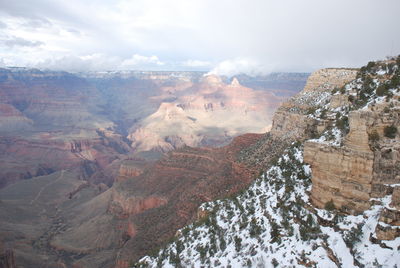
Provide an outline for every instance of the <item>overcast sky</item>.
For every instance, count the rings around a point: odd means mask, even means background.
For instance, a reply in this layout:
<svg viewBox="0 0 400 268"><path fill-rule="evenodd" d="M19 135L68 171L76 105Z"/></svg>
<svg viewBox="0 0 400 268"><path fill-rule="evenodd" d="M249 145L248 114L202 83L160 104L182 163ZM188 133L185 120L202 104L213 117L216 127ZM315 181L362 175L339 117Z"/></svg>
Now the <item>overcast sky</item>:
<svg viewBox="0 0 400 268"><path fill-rule="evenodd" d="M384 58L389 55L400 55L400 0L209 0L19 0L0 0L0 66L25 66L73 71L118 70L211 70L216 73L231 75L242 72L253 74L275 71L311 71L324 67L357 67L371 60Z"/></svg>

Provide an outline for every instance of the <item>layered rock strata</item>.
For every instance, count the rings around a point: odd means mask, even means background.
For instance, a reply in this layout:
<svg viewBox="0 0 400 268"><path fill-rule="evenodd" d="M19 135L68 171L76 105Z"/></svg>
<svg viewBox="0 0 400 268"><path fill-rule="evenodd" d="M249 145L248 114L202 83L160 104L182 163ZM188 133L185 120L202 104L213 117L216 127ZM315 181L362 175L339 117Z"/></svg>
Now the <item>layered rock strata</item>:
<svg viewBox="0 0 400 268"><path fill-rule="evenodd" d="M304 156L306 162L311 164L313 171L313 180L312 199L315 204L320 207L332 200L336 206L355 213L359 213L370 207L370 199L383 197L394 190L390 187L400 182L400 157L399 137L391 138L385 137L384 128L391 126L400 126L399 113L400 106L398 101L394 99L391 103L374 106L374 109L352 111L349 116L350 133L345 137L343 146L337 147L310 141L305 143ZM373 144L370 137L373 132L378 134L380 139ZM385 107L394 106L387 114Z"/></svg>
<svg viewBox="0 0 400 268"><path fill-rule="evenodd" d="M347 83L355 79L357 72L355 69L338 69L330 68L328 69L322 69L315 72L310 75L303 91L283 103L274 114L272 126L270 133L274 136L282 138L295 139L305 139L321 132L324 128L323 122L320 122L314 118L307 116L330 99L332 90L342 87Z"/></svg>

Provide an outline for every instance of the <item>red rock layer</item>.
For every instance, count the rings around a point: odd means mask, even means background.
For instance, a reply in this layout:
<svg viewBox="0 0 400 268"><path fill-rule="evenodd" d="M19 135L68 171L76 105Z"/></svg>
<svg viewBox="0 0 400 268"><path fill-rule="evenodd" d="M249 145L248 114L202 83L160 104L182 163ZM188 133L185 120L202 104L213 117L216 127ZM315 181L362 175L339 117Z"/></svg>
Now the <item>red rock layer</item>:
<svg viewBox="0 0 400 268"><path fill-rule="evenodd" d="M236 193L248 185L253 179L257 171L257 167L250 167L236 160L238 152L256 142L263 135L253 134L247 134L237 137L230 145L220 148L197 148L185 147L179 150L171 152L165 157L150 167L144 170L142 174L117 183L113 186L114 190L111 212L118 217L126 216L134 226L135 231L122 249L117 261L117 267L123 267L128 261L139 257L161 244L176 233L178 229L196 219L197 209L201 203L220 198Z"/></svg>

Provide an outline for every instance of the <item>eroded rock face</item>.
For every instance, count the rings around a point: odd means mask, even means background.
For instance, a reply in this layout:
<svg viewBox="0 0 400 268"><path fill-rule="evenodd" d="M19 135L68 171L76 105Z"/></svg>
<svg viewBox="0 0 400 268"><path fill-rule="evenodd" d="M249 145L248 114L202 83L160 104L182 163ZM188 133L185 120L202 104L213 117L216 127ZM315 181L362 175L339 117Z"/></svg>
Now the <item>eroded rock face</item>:
<svg viewBox="0 0 400 268"><path fill-rule="evenodd" d="M378 224L375 231L376 231L376 235L377 239L382 240L393 240L400 236L400 228L393 228L390 226L385 226L385 227L380 224Z"/></svg>
<svg viewBox="0 0 400 268"><path fill-rule="evenodd" d="M400 186L396 186L393 191L392 198L391 206L398 210L400 210Z"/></svg>
<svg viewBox="0 0 400 268"><path fill-rule="evenodd" d="M309 135L305 133L311 133L316 127L317 121L311 118L309 118L303 114L292 113L279 110L274 114L273 125L272 124L271 134L277 137L282 137L290 139L303 139Z"/></svg>
<svg viewBox="0 0 400 268"><path fill-rule="evenodd" d="M139 122L140 127L132 128L128 137L132 142L132 147L137 151L153 151L167 152L186 145L194 147L201 146L214 146L228 143L234 137L246 133L263 133L269 130L273 113L280 103L282 99L267 91L258 91L242 86L236 77L230 84L224 83L221 78L215 75L207 75L199 83L188 85L187 88L177 93L174 100L161 103L157 111Z"/></svg>
<svg viewBox="0 0 400 268"><path fill-rule="evenodd" d="M343 146L338 147L310 141L305 143L304 152L304 160L311 165L313 174L312 179L313 185L311 196L313 203L317 206L323 208L327 202L332 201L336 207L349 213L358 214L371 207L371 198L380 198L391 196L392 200L389 207L385 208L380 215L379 223L376 229L376 237L381 240L392 240L399 236L400 214L399 208L400 192L398 185L400 181L400 140L398 135L391 137L386 137L384 131L385 127L395 126L399 129L400 123L399 117L400 103L395 97L392 101L378 104L365 109L354 111L349 114L349 122L350 130L344 141ZM371 133L378 137L371 140Z"/></svg>
<svg viewBox="0 0 400 268"><path fill-rule="evenodd" d="M330 68L316 71L309 76L305 87L301 92L282 104L275 113L273 117L273 121L271 130L271 134L277 137L294 140L299 139L303 140L312 136L322 131L324 127L318 127L320 123L316 120L307 116L310 112L310 110L315 110L320 106L326 104L323 102L330 100L332 90L343 86L348 82L353 80L356 76L358 70L346 69L338 69Z"/></svg>
<svg viewBox="0 0 400 268"><path fill-rule="evenodd" d="M351 112L349 116L349 123L350 129L349 133L345 138L343 146L337 147L314 142L305 142L304 155L305 161L312 166L313 174L312 181L313 179L312 200L317 206L323 207L326 202L332 200L337 207L354 212L361 212L370 207L369 200L373 197L383 197L391 192L386 185L395 184L400 182L399 170L398 165L400 164L398 139L391 139L384 136L383 130L385 126L394 125L398 126L399 122L397 116L391 113L397 113L395 108L388 114L383 112L384 106L379 107L375 107L374 110L359 110ZM372 145L369 136L375 130L381 138L377 144Z"/></svg>
<svg viewBox="0 0 400 268"><path fill-rule="evenodd" d="M113 187L113 197L109 211L118 217L122 216L131 221L135 230L134 235L126 243L117 259L118 267L123 267L131 259L135 259L175 234L177 230L197 218L197 208L201 203L232 194L246 187L257 173L257 167L252 167L237 161L237 155L243 149L255 143L263 135L251 134L236 137L230 145L220 148L195 148L187 147L171 152L151 167L144 169L142 174L119 181Z"/></svg>
<svg viewBox="0 0 400 268"><path fill-rule="evenodd" d="M334 88L340 88L346 83L355 79L358 71L358 69L333 68L332 68L325 69L321 69L313 73L308 79L303 91L306 92L312 92L318 90L330 90Z"/></svg>
<svg viewBox="0 0 400 268"><path fill-rule="evenodd" d="M43 135L33 139L25 139L18 137L3 137L0 141L0 159L2 162L2 168L0 172L0 188L4 187L17 181L47 174L63 169L80 168L82 171L82 179L89 179L99 170L103 170L111 163L122 156L118 151L122 151L109 143L116 143L120 140L93 136L92 138L82 139L67 140L63 137L56 138ZM92 179L97 183L104 183L111 185L114 179L111 175ZM125 144L127 150L131 149Z"/></svg>
<svg viewBox="0 0 400 268"><path fill-rule="evenodd" d="M110 203L109 210L111 213L119 217L126 217L135 215L143 212L150 209L159 207L166 204L167 202L166 198L155 196L145 196L141 197L131 196L124 196L122 191L117 191L112 187L112 202ZM133 225L131 225L130 230L134 230ZM131 231L130 231L132 233L136 233Z"/></svg>
<svg viewBox="0 0 400 268"><path fill-rule="evenodd" d="M398 227L399 217L398 211L400 191L396 187L400 182L400 156L399 135L389 138L385 136L384 129L389 126L400 127L400 103L397 95L389 101L371 104L366 108L350 112L348 117L349 123L349 132L340 144L335 145L314 140L306 141L304 147L304 161L310 164L312 169L312 186L311 197L312 201L317 207L324 208L327 203L332 201L336 207L348 213L358 214L371 207L371 198L380 198L392 195L391 205L382 212L376 232L378 239L393 239L399 235ZM358 70L340 69L323 69L314 73L309 77L305 89L280 107L274 116L271 135L289 140L310 138L314 134L319 134L332 124L334 118L316 119L307 115L327 103L331 110L342 107L350 104L348 94L332 94L332 90L340 88L346 83L355 79ZM377 77L383 82L388 77ZM356 93L353 88L352 93L354 98Z"/></svg>
<svg viewBox="0 0 400 268"><path fill-rule="evenodd" d="M327 202L332 200L336 207L343 208L350 211L362 211L370 207L369 202L372 184L373 174L373 152L360 152L349 149L336 148L328 145L319 144L314 142L306 142L304 149L304 161L311 165L313 174L312 179L313 185L311 195L313 203L317 206L323 208Z"/></svg>
<svg viewBox="0 0 400 268"><path fill-rule="evenodd" d="M125 160L120 166L118 175L117 180L120 181L130 178L138 176L143 173L145 166L146 168L147 162L144 160L138 159L135 159L131 160Z"/></svg>

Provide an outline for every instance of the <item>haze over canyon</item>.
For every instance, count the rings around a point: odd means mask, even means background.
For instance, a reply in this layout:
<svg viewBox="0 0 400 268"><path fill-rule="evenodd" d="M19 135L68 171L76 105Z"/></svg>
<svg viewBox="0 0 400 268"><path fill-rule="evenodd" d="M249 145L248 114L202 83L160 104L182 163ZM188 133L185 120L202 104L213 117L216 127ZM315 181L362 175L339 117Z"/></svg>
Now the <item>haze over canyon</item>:
<svg viewBox="0 0 400 268"><path fill-rule="evenodd" d="M400 268L400 37L398 33L400 0L275 1L271 0L201 0L68 0L0 0L0 268L158 268L205 267L234 268L239 267Z"/></svg>

